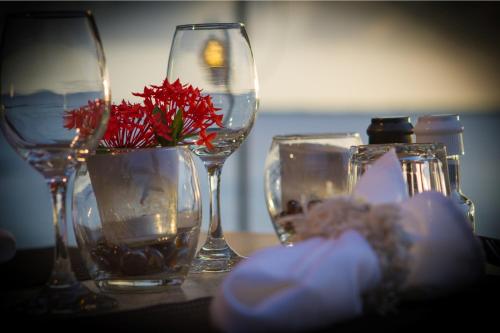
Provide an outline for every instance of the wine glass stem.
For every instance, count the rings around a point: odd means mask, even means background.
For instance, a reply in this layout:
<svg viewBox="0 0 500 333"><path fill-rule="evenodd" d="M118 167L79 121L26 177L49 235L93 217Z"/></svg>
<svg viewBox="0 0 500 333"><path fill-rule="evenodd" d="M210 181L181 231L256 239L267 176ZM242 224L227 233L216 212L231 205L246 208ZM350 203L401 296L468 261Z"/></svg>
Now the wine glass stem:
<svg viewBox="0 0 500 333"><path fill-rule="evenodd" d="M68 287L75 284L77 281L72 270L67 244L66 200L66 192L68 185L68 180L72 177L63 176L48 179L47 182L50 188L53 210L53 222L55 230L55 255L54 266L52 270L51 276L48 282L48 287L61 288Z"/></svg>
<svg viewBox="0 0 500 333"><path fill-rule="evenodd" d="M221 224L220 205L220 178L223 165L222 163L218 164L207 166L208 178L209 182L210 202L210 217L209 234L207 240L207 245L211 239L212 241L219 240L224 240L223 232Z"/></svg>

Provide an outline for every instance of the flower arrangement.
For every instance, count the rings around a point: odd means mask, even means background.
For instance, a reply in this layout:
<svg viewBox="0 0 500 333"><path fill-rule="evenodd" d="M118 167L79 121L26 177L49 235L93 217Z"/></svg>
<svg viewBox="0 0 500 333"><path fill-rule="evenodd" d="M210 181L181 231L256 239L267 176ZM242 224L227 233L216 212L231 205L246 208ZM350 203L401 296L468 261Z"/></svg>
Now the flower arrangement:
<svg viewBox="0 0 500 333"><path fill-rule="evenodd" d="M144 148L160 146L172 146L185 143L189 140L197 137L196 144L205 146L209 149L213 148L212 143L217 133L207 133L206 129L214 124L222 128L222 115L217 114L218 108L215 108L209 95L202 96L200 89L189 85L183 85L178 79L171 84L166 78L160 86L152 85L146 86L142 93L133 93L133 95L142 98L142 103L131 103L124 100L119 104L112 104L107 129L100 143L100 147L109 148ZM96 126L104 105L101 101L89 101L88 105L78 109L66 112L64 119L64 127L68 129L79 129L82 136L91 132Z"/></svg>

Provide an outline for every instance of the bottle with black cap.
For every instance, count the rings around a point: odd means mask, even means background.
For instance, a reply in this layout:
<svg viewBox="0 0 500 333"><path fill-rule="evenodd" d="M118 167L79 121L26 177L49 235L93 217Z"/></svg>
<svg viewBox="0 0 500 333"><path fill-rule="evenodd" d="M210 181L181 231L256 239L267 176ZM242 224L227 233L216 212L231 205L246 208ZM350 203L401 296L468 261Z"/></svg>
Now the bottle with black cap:
<svg viewBox="0 0 500 333"><path fill-rule="evenodd" d="M370 126L367 128L367 132L369 139L369 144L401 143L414 143L413 134L413 127L408 116L404 116L402 117L382 117L372 118Z"/></svg>
<svg viewBox="0 0 500 333"><path fill-rule="evenodd" d="M415 127L416 143L441 143L446 146L448 170L451 191L450 196L460 207L471 223L474 230L475 228L475 210L473 202L466 197L462 192L460 186L460 156L464 154L463 134L464 128L461 123L458 115L429 115L419 117Z"/></svg>

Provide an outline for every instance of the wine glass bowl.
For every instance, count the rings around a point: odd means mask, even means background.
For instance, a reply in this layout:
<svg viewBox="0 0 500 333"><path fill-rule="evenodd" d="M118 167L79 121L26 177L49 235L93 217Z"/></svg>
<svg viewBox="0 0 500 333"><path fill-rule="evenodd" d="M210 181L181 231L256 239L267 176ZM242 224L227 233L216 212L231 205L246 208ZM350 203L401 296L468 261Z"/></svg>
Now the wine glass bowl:
<svg viewBox="0 0 500 333"><path fill-rule="evenodd" d="M114 300L91 292L77 281L71 269L67 248L66 213L66 188L71 187L75 166L94 150L106 127L109 109L110 95L103 50L93 17L90 12L35 12L15 14L7 17L2 37L0 65L1 81L0 126L8 143L45 178L51 193L55 231L55 258L53 271L46 287L35 301L30 303L26 311L37 313L75 313L109 308L115 305ZM79 124L70 130L66 125L69 110L78 110L82 113L92 113L92 124Z"/></svg>
<svg viewBox="0 0 500 333"><path fill-rule="evenodd" d="M242 144L252 128L258 107L258 83L255 65L249 39L243 23L207 23L203 24L177 25L170 53L167 74L169 81L178 79L182 82L200 88L202 93L210 96L215 107L219 109L218 114L222 114L222 127L214 125L207 129L207 135L216 134L212 142L213 148L199 145L193 140L190 148L203 162L208 172L210 192L210 226L206 243L199 252L192 268L192 272L213 271L228 271L242 258L229 247L224 238L220 218L219 190L221 169L226 159Z"/></svg>

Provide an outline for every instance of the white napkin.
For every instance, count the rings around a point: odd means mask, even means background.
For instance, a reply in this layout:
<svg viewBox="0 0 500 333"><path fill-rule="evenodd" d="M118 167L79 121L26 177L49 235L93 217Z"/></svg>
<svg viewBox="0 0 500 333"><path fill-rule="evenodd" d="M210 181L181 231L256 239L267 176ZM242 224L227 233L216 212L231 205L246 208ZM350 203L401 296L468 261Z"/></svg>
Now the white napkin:
<svg viewBox="0 0 500 333"><path fill-rule="evenodd" d="M457 288L475 281L484 273L484 255L479 241L474 235L470 224L461 211L450 199L437 192L423 192L402 203L405 218L401 220L405 230L413 239L413 245L410 251L413 259L410 263L410 273L406 283L406 287L416 287L422 289L430 289L434 294L450 292Z"/></svg>
<svg viewBox="0 0 500 333"><path fill-rule="evenodd" d="M390 151L383 155L369 168L365 172L358 181L353 191L353 195L366 201L372 204L397 203L401 202L409 198L408 189L403 177L400 162L393 148Z"/></svg>
<svg viewBox="0 0 500 333"><path fill-rule="evenodd" d="M357 232L350 230L345 232L336 240L321 238L312 238L289 247L278 246L258 252L237 266L223 282L211 305L212 317L216 325L227 332L295 331L313 329L360 315L362 310L362 293L376 286L382 280L378 258L369 243ZM402 205L403 217L400 222L414 242L409 251L413 257L409 265L410 271L404 287L430 288L445 291L475 280L483 271L482 251L465 217L451 200L436 192L421 193L409 199L395 151L391 150L382 157L362 176L353 193L373 204L394 202Z"/></svg>
<svg viewBox="0 0 500 333"><path fill-rule="evenodd" d="M292 247L279 246L263 250L255 254L244 263L237 266L225 280L211 307L213 317L217 325L230 332L281 331L279 330L295 331L322 326L332 322L351 318L362 313L361 293L377 285L381 278L381 273L377 257L365 239L356 231L348 231L337 239L311 238Z"/></svg>

